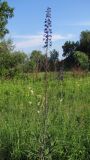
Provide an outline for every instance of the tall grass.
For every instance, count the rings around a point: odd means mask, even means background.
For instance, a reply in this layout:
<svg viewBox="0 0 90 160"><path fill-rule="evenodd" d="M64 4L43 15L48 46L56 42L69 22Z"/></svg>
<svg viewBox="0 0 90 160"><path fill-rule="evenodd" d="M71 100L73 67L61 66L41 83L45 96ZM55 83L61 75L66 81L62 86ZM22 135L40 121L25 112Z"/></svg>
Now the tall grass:
<svg viewBox="0 0 90 160"><path fill-rule="evenodd" d="M90 75L85 76L81 77L79 76L74 77L67 74L63 82L56 79L48 80L48 101L49 109L48 107L47 130L47 136L45 140L46 143L44 157L48 160L90 160ZM44 86L42 73L38 80L33 82L31 78L25 79L24 80L20 78L11 80L0 80L0 160L40 160L41 150L42 145L43 123L43 114L45 96L44 95Z"/></svg>

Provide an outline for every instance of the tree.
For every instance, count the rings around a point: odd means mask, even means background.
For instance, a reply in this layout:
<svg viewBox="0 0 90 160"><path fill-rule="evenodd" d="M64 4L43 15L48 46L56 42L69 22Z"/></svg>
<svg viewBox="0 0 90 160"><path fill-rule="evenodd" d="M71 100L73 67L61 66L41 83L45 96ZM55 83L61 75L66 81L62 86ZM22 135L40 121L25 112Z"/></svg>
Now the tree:
<svg viewBox="0 0 90 160"><path fill-rule="evenodd" d="M0 54L1 52L6 53L11 52L9 53L13 52L14 48L13 41L10 39L6 40L2 40L0 43Z"/></svg>
<svg viewBox="0 0 90 160"><path fill-rule="evenodd" d="M90 31L86 30L87 31L82 31L80 37L80 51L81 51L87 54L90 60Z"/></svg>
<svg viewBox="0 0 90 160"><path fill-rule="evenodd" d="M12 40L8 39L10 40L4 40L0 42L0 75L4 75L5 76L7 75L12 76L12 73L14 77L16 71L20 71L19 72L23 70L23 67L22 67L24 64L27 57L27 56L24 52L18 51L14 51L14 46Z"/></svg>
<svg viewBox="0 0 90 160"><path fill-rule="evenodd" d="M13 15L14 9L10 7L6 1L2 2L1 1L1 0L0 1L0 38L2 38L9 32L7 28L6 29L7 22L8 24L8 19L13 17L14 13Z"/></svg>
<svg viewBox="0 0 90 160"><path fill-rule="evenodd" d="M16 51L12 54L13 62L12 64L15 66L20 65L21 63L21 65L25 63L25 61L27 58L27 56L24 52L20 51Z"/></svg>
<svg viewBox="0 0 90 160"><path fill-rule="evenodd" d="M84 70L88 70L89 68L89 61L88 57L85 53L78 51L77 50L74 54L75 62L76 66Z"/></svg>
<svg viewBox="0 0 90 160"><path fill-rule="evenodd" d="M78 42L71 41L73 42L69 41L66 41L64 45L62 46L63 50L63 56L66 57L73 55L73 54L77 49L78 51L79 46L79 42L77 41Z"/></svg>
<svg viewBox="0 0 90 160"><path fill-rule="evenodd" d="M58 60L59 55L58 51L56 51L55 49L51 51L50 54L50 60L54 62Z"/></svg>
<svg viewBox="0 0 90 160"><path fill-rule="evenodd" d="M33 67L35 68L33 68L36 72L44 70L45 60L45 56L41 53L43 52L35 50L33 51L32 52L30 58L30 59L33 63Z"/></svg>
<svg viewBox="0 0 90 160"><path fill-rule="evenodd" d="M12 40L8 39L9 40L4 40L0 42L0 68L9 68L11 63L12 63L11 53L12 53L14 48Z"/></svg>
<svg viewBox="0 0 90 160"><path fill-rule="evenodd" d="M50 70L54 71L55 70L56 70L58 59L59 55L58 51L56 51L55 49L51 51L50 54L49 62L50 64Z"/></svg>
<svg viewBox="0 0 90 160"><path fill-rule="evenodd" d="M87 65L88 67L88 63L90 67L90 31L86 30L87 31L82 31L80 35L80 39L78 43L78 41L76 42L66 41L64 45L62 46L63 50L63 56L66 57L64 61L64 63L67 68L71 68L75 66L75 64L76 66L78 61L79 67L81 66L81 68L84 68L84 64L85 66L87 61ZM89 57L89 60L86 59L88 59ZM86 53L86 57L85 55ZM85 64L84 62L85 60Z"/></svg>

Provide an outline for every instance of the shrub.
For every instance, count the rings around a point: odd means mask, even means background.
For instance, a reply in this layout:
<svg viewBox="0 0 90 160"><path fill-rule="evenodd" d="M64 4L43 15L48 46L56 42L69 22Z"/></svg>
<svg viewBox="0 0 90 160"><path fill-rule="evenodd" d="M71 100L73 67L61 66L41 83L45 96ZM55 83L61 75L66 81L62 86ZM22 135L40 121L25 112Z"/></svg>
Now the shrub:
<svg viewBox="0 0 90 160"><path fill-rule="evenodd" d="M75 61L77 66L84 70L88 70L89 68L89 61L88 57L85 53L78 51L77 50L74 54Z"/></svg>

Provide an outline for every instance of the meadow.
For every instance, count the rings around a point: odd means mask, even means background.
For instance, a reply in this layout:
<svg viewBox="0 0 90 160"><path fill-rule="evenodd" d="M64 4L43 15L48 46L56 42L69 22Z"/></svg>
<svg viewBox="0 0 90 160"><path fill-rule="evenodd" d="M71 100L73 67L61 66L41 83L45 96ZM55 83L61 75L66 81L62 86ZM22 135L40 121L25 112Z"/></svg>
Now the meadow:
<svg viewBox="0 0 90 160"><path fill-rule="evenodd" d="M48 101L47 106L48 104L47 127L46 136L44 146L43 145L43 136L44 132L43 125L44 112L45 100L45 89L44 78L41 74L37 80L33 80L31 75L27 77L19 78L15 78L11 80L0 79L0 160L40 160L43 153L44 159L49 160L90 160L90 74L83 76L74 76L71 74L65 74L64 80L62 81L55 78L49 77L48 82L48 87L47 91Z"/></svg>

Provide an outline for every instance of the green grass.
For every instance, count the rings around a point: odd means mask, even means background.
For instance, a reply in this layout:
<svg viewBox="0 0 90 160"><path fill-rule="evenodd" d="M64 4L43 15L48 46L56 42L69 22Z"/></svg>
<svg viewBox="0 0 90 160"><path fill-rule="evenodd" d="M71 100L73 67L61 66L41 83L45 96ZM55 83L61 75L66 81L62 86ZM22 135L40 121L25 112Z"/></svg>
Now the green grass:
<svg viewBox="0 0 90 160"><path fill-rule="evenodd" d="M49 80L48 85L48 109L47 128L46 145L45 143L44 153L45 159L50 160L90 160L90 75L85 76L81 77L80 76L74 77L71 75L66 75L64 80L65 81L61 82L55 79L53 80ZM0 160L41 160L40 156L43 151L42 146L43 148L43 140L42 142L43 134L43 118L44 116L43 111L45 103L45 98L44 93L45 89L44 82L41 77L40 79L33 82L30 78L24 79L19 79L7 80L0 80Z"/></svg>

